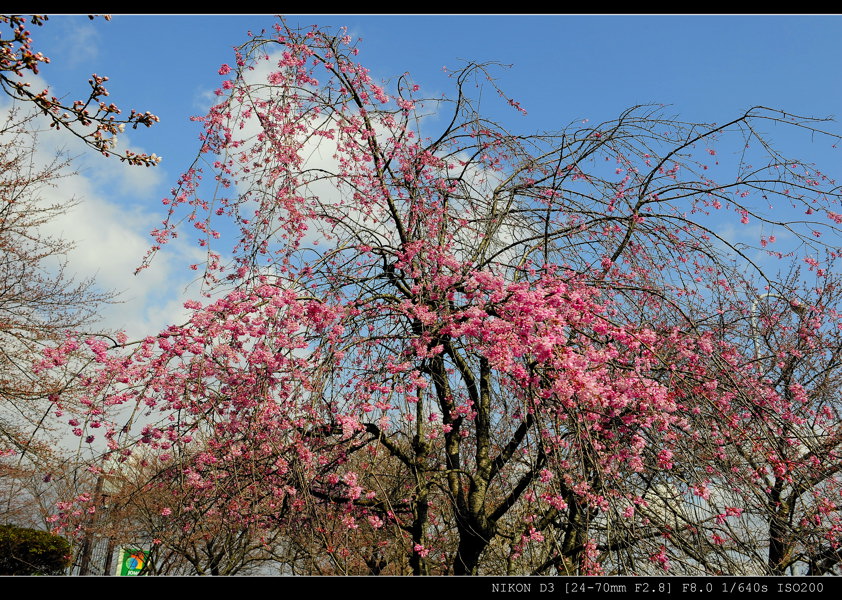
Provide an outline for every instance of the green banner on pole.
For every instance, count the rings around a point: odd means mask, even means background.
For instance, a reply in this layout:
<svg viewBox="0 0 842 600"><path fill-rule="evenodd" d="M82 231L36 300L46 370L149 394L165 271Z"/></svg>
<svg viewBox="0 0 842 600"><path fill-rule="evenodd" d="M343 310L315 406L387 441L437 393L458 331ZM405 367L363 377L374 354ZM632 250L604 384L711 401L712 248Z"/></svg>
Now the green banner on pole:
<svg viewBox="0 0 842 600"><path fill-rule="evenodd" d="M150 552L138 549L131 549L123 548L121 552L118 573L119 576L138 576L146 563L149 553Z"/></svg>

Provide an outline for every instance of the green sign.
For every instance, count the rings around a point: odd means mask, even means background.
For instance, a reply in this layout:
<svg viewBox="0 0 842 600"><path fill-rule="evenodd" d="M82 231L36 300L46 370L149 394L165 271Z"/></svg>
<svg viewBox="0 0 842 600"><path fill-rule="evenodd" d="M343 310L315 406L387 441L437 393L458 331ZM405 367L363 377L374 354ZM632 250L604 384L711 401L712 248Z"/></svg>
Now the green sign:
<svg viewBox="0 0 842 600"><path fill-rule="evenodd" d="M118 576L138 576L145 565L149 555L148 551L137 549L131 549L123 548L120 554L120 558Z"/></svg>

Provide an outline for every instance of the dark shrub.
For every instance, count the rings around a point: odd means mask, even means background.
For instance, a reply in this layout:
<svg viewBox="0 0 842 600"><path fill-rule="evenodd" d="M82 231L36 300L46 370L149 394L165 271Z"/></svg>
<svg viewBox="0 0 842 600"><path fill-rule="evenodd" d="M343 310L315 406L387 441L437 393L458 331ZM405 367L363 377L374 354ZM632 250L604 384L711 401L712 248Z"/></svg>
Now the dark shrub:
<svg viewBox="0 0 842 600"><path fill-rule="evenodd" d="M71 548L69 542L62 537L43 531L11 525L2 525L0 529L0 575L62 575L71 562Z"/></svg>

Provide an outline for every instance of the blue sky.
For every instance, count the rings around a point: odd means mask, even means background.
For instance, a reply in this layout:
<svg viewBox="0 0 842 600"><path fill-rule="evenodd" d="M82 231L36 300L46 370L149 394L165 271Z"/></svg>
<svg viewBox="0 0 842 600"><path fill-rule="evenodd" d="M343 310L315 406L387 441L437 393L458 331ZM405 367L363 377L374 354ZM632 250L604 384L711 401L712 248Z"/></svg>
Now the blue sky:
<svg viewBox="0 0 842 600"><path fill-rule="evenodd" d="M348 26L350 35L362 38L359 59L379 79L390 79L406 72L431 96L452 91L442 67L458 68L465 60L494 61L513 66L498 73L498 85L529 112L525 117L504 109L490 114L518 133L560 129L572 121L586 118L595 123L611 119L630 106L643 103L666 103L685 120L726 122L757 103L811 116L842 116L842 16L598 16L570 15L432 16L288 15L290 25ZM139 277L131 275L151 241L147 232L166 214L160 201L196 155L198 128L188 117L204 113L221 78L216 73L222 63L232 62L232 47L247 41L247 31L271 30L275 17L258 15L180 16L114 15L112 22L80 16L56 16L32 31L35 47L53 60L40 71L43 81L71 101L84 95L90 73L109 76L110 100L127 111L131 108L156 113L162 121L152 129L130 132L125 141L133 148L165 157L157 169L129 168L76 148L68 141L46 135L45 144L68 143L81 175L64 189L84 199L85 206L56 227L61 234L79 240L79 251L72 258L81 275L95 275L103 286L125 291L126 305L105 311L106 325L137 335L151 333L179 317L180 296L195 275L185 267L195 260L196 250L185 241L172 247ZM793 143L793 152L820 161L830 173L838 173L839 156L828 151L827 144L808 147L798 140L783 138L779 144ZM838 122L830 128L842 132Z"/></svg>
<svg viewBox="0 0 842 600"><path fill-rule="evenodd" d="M501 87L520 97L530 112L526 125L550 128L577 118L608 119L632 104L655 102L671 104L689 119L716 120L754 104L768 104L816 115L839 114L842 108L842 56L838 44L842 18L838 16L423 16L291 16L286 20L303 25L347 26L352 36L364 38L360 57L378 77L387 78L409 71L424 87L448 87L441 67L458 67L464 60L500 62L514 66L500 74ZM35 35L56 66L44 68L44 76L59 89L82 89L89 74L94 71L110 75L112 96L139 106L147 106L166 120L157 133L146 136L154 143L159 135L169 142L171 128L203 106L206 92L217 82L216 68L230 59L232 47L246 41L246 32L272 27L274 16L183 16L115 15L110 23L81 16L55 16Z"/></svg>

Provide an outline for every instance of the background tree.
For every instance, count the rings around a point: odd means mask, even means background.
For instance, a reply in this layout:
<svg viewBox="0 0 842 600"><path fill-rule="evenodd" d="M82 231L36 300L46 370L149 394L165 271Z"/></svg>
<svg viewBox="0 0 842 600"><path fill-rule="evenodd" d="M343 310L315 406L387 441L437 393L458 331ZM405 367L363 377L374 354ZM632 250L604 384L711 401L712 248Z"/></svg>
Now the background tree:
<svg viewBox="0 0 842 600"><path fill-rule="evenodd" d="M34 372L32 366L41 360L46 349L63 341L69 332L86 331L94 334L97 309L113 299L113 294L98 290L93 280L78 280L68 274L67 253L73 246L66 240L46 234L46 227L74 208L76 199L55 196L63 179L70 175L68 160L60 156L44 163L39 155L36 129L32 117L24 117L15 109L7 113L0 132L0 159L2 166L0 177L0 512L5 523L38 528L46 527L48 517L55 513L55 502L65 498L68 490L76 490L73 496L83 492L77 486L83 482L75 476L77 460L91 458L86 456L74 458L72 436L68 436L67 424L76 429L85 418L85 407L78 404L81 381L78 376L79 365L73 357L63 357L52 370Z"/></svg>
<svg viewBox="0 0 842 600"><path fill-rule="evenodd" d="M797 526L770 477L756 461L790 461L786 474L813 464L805 480L781 480L804 503L802 529L821 506L823 526L795 562L814 573L833 569L838 532L838 453L782 451L806 424L820 425L826 443L838 436L827 385L839 368L823 344L833 338L836 314L823 292L804 293L802 280L777 277L771 258L803 260L822 283L837 249L840 188L817 169L781 154L765 139L765 126L788 127L825 140L820 122L757 106L723 124L686 123L657 106L635 107L597 126L572 125L561 132L518 136L485 118L470 86L490 87L518 111L521 106L497 89L486 65L470 64L454 75L454 99L428 100L404 75L387 89L371 79L349 37L317 29L293 30L280 23L274 37L256 37L236 51L236 69L223 64L220 100L205 117L202 152L219 186L205 197L199 161L181 177L156 245L172 237L183 210L209 252L203 279L216 298L205 306L191 301L191 320L110 353L104 344L88 343L101 370L87 381L91 420L117 454L136 441L171 457L213 432L198 467L176 480L186 498L210 487L248 525L255 496L273 499L277 527L293 536L302 524L321 533L321 563L343 572L372 572L383 561L367 548L400 539L405 563L414 574L536 573L779 572L779 546L792 538L779 525ZM804 318L791 337L754 324L759 301L773 292ZM715 232L732 218L742 225L758 221L796 242L778 253L774 234L736 243ZM797 351L805 361L768 369L760 340L774 340L774 353ZM217 242L233 223L240 231L230 249ZM70 339L52 354L58 358L82 342ZM808 219L785 220L784 210L808 211ZM444 126L430 134L432 111ZM132 417L107 418L118 407ZM734 473L748 489L734 489Z"/></svg>
<svg viewBox="0 0 842 600"><path fill-rule="evenodd" d="M40 360L46 347L61 342L68 331L92 330L90 326L98 307L112 298L111 294L97 290L92 280L77 281L67 274L67 253L72 246L66 241L46 234L43 227L74 208L74 199L50 200L49 196L69 173L67 161L61 157L40 166L36 157L37 137L30 118L22 117L14 110L6 115L0 139L2 170L0 177L0 328L0 455L7 457L0 468L5 482L11 486L3 500L6 514L13 514L12 503L32 504L32 497L23 491L30 485L12 486L26 479L50 477L58 468L60 447L50 435L58 417L64 419L84 418L74 410L73 394L79 383L65 371L56 369L43 373L34 373L31 366Z"/></svg>
<svg viewBox="0 0 842 600"><path fill-rule="evenodd" d="M205 462L212 456L197 443L190 449L190 453L177 456L167 454L160 458L158 454L141 449L124 463L113 461L104 477L103 492L107 494L108 512L98 522L98 534L124 547L147 547L151 550L145 569L147 575L225 575L248 574L268 562L282 562L280 541L282 529L273 525L285 518L284 506L246 490L226 491L231 485L239 485L239 481L224 470L217 470ZM203 475L206 479L201 486L185 485L185 481L197 479ZM245 514L251 515L246 522L241 517Z"/></svg>
<svg viewBox="0 0 842 600"><path fill-rule="evenodd" d="M158 120L153 114L133 111L128 118L120 118L121 110L113 104L107 106L99 100L108 94L102 83L108 78L92 76L90 98L67 105L44 92L32 93L28 74L38 74L40 67L51 60L38 51L27 25L42 27L48 18L43 15L0 15L0 26L7 24L9 36L0 35L0 86L15 102L0 126L0 155L2 162L0 213L0 303L2 347L0 358L0 395L3 401L0 419L0 453L7 454L15 448L25 448L27 436L38 430L45 417L41 406L31 400L52 395L55 402L66 383L45 382L44 374L33 375L31 365L47 342L56 343L66 332L83 330L90 324L99 305L112 298L112 294L97 292L91 280L77 282L67 275L67 253L73 246L64 240L44 235L43 227L71 210L78 200L65 198L51 202L47 197L61 179L70 175L68 158L59 156L43 165L37 154L37 119L25 109L31 106L48 118L51 126L68 132L107 156L119 133L127 126L151 125ZM159 160L157 156L138 155L129 152L117 155L131 164L155 165Z"/></svg>
<svg viewBox="0 0 842 600"><path fill-rule="evenodd" d="M103 84L108 78L92 75L90 97L68 105L45 91L32 91L40 67L51 60L38 51L28 27L42 27L47 16L0 15L0 36L0 86L13 102L3 113L0 131L0 489L0 509L5 521L43 528L59 496L79 496L90 481L79 473L63 428L54 438L52 432L57 420L68 422L83 443L81 423L86 416L77 410L83 367L71 354L53 358L50 371L33 370L33 364L42 361L46 347L61 343L69 332L97 333L95 322L98 308L115 297L96 288L92 280L78 280L71 276L66 256L73 244L46 233L47 227L71 211L79 200L56 195L62 179L71 176L70 161L64 154L47 161L38 141L38 128L45 116L50 126L79 138L90 147L107 156L113 153L117 135L128 126L151 125L159 119L150 113L133 112L124 118L116 105L101 102L108 93ZM115 154L130 164L151 166L160 162L158 156L127 152Z"/></svg>

